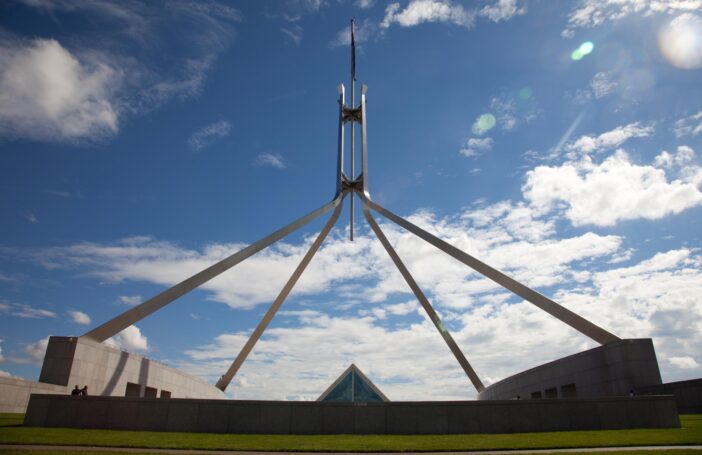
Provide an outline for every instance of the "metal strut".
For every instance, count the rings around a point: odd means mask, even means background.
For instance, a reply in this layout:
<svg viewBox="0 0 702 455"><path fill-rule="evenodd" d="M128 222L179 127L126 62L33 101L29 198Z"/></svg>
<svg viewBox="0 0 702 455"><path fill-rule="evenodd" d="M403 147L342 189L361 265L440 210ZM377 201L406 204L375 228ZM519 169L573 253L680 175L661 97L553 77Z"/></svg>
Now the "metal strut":
<svg viewBox="0 0 702 455"><path fill-rule="evenodd" d="M382 244L420 303L446 343L460 365L478 392L484 391L484 386L480 379L442 322L423 292L414 279L411 274L393 248L381 229L373 218L368 205L364 203L363 210L365 217L375 234Z"/></svg>
<svg viewBox="0 0 702 455"><path fill-rule="evenodd" d="M225 374L217 382L216 387L223 391L226 389L271 321L314 256L331 229L335 224L341 211L342 203L340 203L335 209L332 215L319 234L297 267L276 298ZM344 191L341 196L342 201L348 192Z"/></svg>
<svg viewBox="0 0 702 455"><path fill-rule="evenodd" d="M326 204L280 229L183 281L164 291L154 297L131 309L90 331L84 334L83 337L102 342L142 319L172 302L178 298L212 279L234 266L267 247L339 205L343 197L341 192L333 200Z"/></svg>

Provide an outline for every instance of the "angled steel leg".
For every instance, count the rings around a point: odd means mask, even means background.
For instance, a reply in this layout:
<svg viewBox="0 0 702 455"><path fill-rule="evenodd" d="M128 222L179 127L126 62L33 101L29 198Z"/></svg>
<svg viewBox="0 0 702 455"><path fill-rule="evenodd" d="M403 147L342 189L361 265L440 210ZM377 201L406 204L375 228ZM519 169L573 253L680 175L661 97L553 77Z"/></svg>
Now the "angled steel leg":
<svg viewBox="0 0 702 455"><path fill-rule="evenodd" d="M365 200L366 204L382 215L451 256L467 265L479 273L523 298L564 323L569 325L580 332L603 345L620 339L616 336L548 298L462 251L450 244L432 235L410 222L375 203L366 197Z"/></svg>
<svg viewBox="0 0 702 455"><path fill-rule="evenodd" d="M429 317L436 327L446 343L478 392L484 391L484 386L479 378L448 331L443 324L426 297L415 281L412 276L399 257L372 216L367 204L363 204L363 211L368 222L378 238L381 242L395 264L421 304Z"/></svg>
<svg viewBox="0 0 702 455"><path fill-rule="evenodd" d="M139 305L125 312L83 335L85 337L101 342L111 337L133 324L170 303L176 299L198 287L289 234L325 213L331 209L337 207L342 201L344 194L339 193L335 199L319 208L265 237L215 264L168 289Z"/></svg>
<svg viewBox="0 0 702 455"><path fill-rule="evenodd" d="M253 348L285 300L330 231L338 219L343 204L339 204L334 211L332 215L315 240L312 245L278 295L240 352L227 371L218 381L216 385L220 390L224 391L230 383ZM346 193L342 192L342 200Z"/></svg>

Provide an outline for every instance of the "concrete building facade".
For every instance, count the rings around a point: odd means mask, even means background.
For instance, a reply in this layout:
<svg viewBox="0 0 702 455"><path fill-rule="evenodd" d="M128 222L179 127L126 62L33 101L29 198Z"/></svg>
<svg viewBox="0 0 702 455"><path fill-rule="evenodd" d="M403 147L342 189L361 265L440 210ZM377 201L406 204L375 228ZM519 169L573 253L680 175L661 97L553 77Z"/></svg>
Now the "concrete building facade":
<svg viewBox="0 0 702 455"><path fill-rule="evenodd" d="M661 384L661 377L653 344L651 339L624 339L572 355L519 373L488 386L478 396L478 400L529 399L626 396L642 388Z"/></svg>
<svg viewBox="0 0 702 455"><path fill-rule="evenodd" d="M50 337L39 379L40 383L57 385L65 387L70 391L76 384L80 387L88 386L89 395L165 398L196 398L219 399L225 398L223 392L210 384L176 369L136 354L130 353L81 337L55 337Z"/></svg>

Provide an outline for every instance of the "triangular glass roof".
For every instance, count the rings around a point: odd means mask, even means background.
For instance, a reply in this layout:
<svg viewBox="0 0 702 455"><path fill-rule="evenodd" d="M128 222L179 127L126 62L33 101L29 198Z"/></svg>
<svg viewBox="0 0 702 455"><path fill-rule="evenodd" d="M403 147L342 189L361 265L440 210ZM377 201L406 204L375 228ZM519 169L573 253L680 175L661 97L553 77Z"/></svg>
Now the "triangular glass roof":
<svg viewBox="0 0 702 455"><path fill-rule="evenodd" d="M390 400L353 364L347 368L316 401L344 402L385 402Z"/></svg>

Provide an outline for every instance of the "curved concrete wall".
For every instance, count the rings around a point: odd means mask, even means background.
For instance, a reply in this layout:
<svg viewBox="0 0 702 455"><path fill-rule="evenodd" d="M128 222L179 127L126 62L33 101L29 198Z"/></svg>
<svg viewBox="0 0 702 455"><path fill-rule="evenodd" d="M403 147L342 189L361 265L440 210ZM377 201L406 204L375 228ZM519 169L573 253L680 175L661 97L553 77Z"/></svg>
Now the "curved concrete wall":
<svg viewBox="0 0 702 455"><path fill-rule="evenodd" d="M225 394L214 386L183 372L142 356L122 351L88 339L72 337L50 337L39 380L42 383L54 384L64 386L70 391L74 385L88 386L89 395L151 397L196 398L223 399Z"/></svg>
<svg viewBox="0 0 702 455"><path fill-rule="evenodd" d="M625 339L582 352L527 370L488 386L478 397L479 400L492 400L515 399L518 395L520 399L544 398L598 397L627 396L632 389L636 392L640 388L661 384L661 377L652 341L651 339Z"/></svg>

